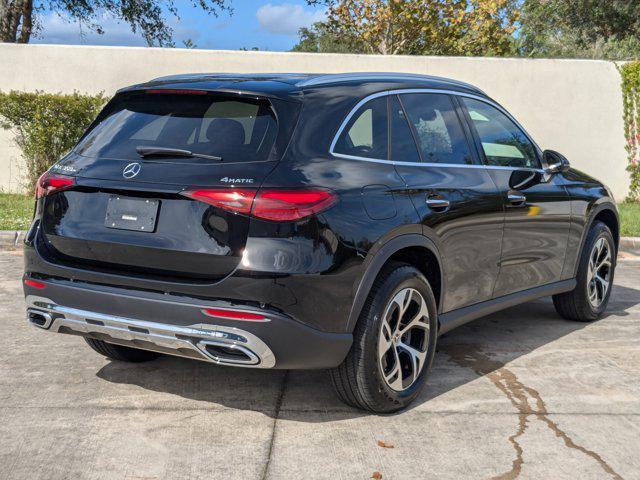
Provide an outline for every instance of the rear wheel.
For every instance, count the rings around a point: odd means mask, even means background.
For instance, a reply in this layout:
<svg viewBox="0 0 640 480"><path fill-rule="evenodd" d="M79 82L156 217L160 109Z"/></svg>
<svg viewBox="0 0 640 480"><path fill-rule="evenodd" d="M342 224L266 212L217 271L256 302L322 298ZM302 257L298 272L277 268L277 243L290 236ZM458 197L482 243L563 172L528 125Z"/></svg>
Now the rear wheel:
<svg viewBox="0 0 640 480"><path fill-rule="evenodd" d="M117 345L108 343L104 341L85 337L85 340L91 348L100 354L111 359L121 361L136 363L144 362L156 359L161 355L160 353Z"/></svg>
<svg viewBox="0 0 640 480"><path fill-rule="evenodd" d="M616 263L616 252L614 240L610 230L604 223L598 221L594 223L588 234L581 256L576 279L578 283L573 291L553 296L553 302L557 312L566 319L581 321L593 321L600 317L606 309L611 293Z"/></svg>
<svg viewBox="0 0 640 480"><path fill-rule="evenodd" d="M418 396L424 385L434 357L437 334L437 315L435 299L427 280L419 271L410 265L395 262L384 267L373 286L354 332L354 343L344 362L330 372L337 395L347 404L377 413L386 413L399 410L407 406Z"/></svg>

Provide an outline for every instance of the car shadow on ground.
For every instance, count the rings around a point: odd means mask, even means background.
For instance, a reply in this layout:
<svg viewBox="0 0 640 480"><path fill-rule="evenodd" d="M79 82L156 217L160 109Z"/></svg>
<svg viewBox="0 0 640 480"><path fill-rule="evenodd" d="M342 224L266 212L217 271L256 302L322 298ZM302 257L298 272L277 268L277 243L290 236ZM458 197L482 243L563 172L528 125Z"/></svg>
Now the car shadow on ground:
<svg viewBox="0 0 640 480"><path fill-rule="evenodd" d="M257 411L271 417L290 417L297 421L326 422L369 415L365 412L347 406L340 402L333 392L328 373L321 371L283 371L221 367L198 361L166 356L144 364L129 364L111 361L97 372L98 377L111 383L135 385L152 392L168 393L189 401L206 402L207 407ZM440 338L431 374L426 387L409 409L418 408L442 395L482 376L488 376L491 381L503 381L493 375L497 370L502 377L508 363L554 341L597 323L586 323L563 320L555 311L551 299L542 299L511 308L477 320L448 333ZM640 303L640 290L616 285L605 317L601 321L612 315L625 317L629 309ZM499 389L503 389L500 383L494 382Z"/></svg>

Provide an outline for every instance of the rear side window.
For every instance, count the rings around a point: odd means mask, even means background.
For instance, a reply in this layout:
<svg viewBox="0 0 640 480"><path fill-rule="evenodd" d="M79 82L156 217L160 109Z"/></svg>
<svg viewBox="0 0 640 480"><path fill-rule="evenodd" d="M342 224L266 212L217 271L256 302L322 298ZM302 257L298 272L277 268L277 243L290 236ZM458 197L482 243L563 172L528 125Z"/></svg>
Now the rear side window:
<svg viewBox="0 0 640 480"><path fill-rule="evenodd" d="M468 98L462 98L482 144L486 160L488 165L514 167L539 168L540 166L534 146L519 127L503 113L494 107L484 102Z"/></svg>
<svg viewBox="0 0 640 480"><path fill-rule="evenodd" d="M387 108L387 97L383 96L371 100L364 104L350 119L333 149L334 153L376 159L387 159L388 141Z"/></svg>
<svg viewBox="0 0 640 480"><path fill-rule="evenodd" d="M260 161L268 158L277 134L277 123L269 102L265 100L242 99L214 94L141 93L127 94L115 99L106 115L80 142L75 151L83 156L126 159L137 158L136 147L157 147L187 150L196 153L221 157L226 161ZM186 161L178 157L175 161Z"/></svg>
<svg viewBox="0 0 640 480"><path fill-rule="evenodd" d="M410 121L415 131L424 162L450 164L473 164L467 142L451 99L443 94L418 93L401 95L401 99Z"/></svg>
<svg viewBox="0 0 640 480"><path fill-rule="evenodd" d="M420 157L415 142L414 138L408 123L402 106L397 97L394 95L389 98L389 108L391 132L391 153L390 158L395 161L420 163Z"/></svg>

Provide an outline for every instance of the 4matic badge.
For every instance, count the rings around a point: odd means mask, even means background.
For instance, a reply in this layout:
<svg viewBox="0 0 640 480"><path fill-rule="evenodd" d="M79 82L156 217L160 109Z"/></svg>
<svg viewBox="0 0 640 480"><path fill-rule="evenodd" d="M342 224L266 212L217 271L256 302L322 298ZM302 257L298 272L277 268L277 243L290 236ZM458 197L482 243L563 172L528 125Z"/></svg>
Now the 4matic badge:
<svg viewBox="0 0 640 480"><path fill-rule="evenodd" d="M220 182L236 184L250 184L254 183L254 179L250 178L236 178L224 177L220 179Z"/></svg>

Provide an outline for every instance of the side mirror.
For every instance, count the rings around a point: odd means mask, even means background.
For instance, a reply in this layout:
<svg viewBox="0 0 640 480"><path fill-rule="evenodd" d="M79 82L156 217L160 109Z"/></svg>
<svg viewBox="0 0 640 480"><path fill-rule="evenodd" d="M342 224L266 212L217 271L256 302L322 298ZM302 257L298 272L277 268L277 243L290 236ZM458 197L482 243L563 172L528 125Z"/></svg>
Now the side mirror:
<svg viewBox="0 0 640 480"><path fill-rule="evenodd" d="M543 153L543 161L547 166L544 172L548 174L553 174L562 172L566 172L570 167L568 159L558 152L553 150L545 150Z"/></svg>

